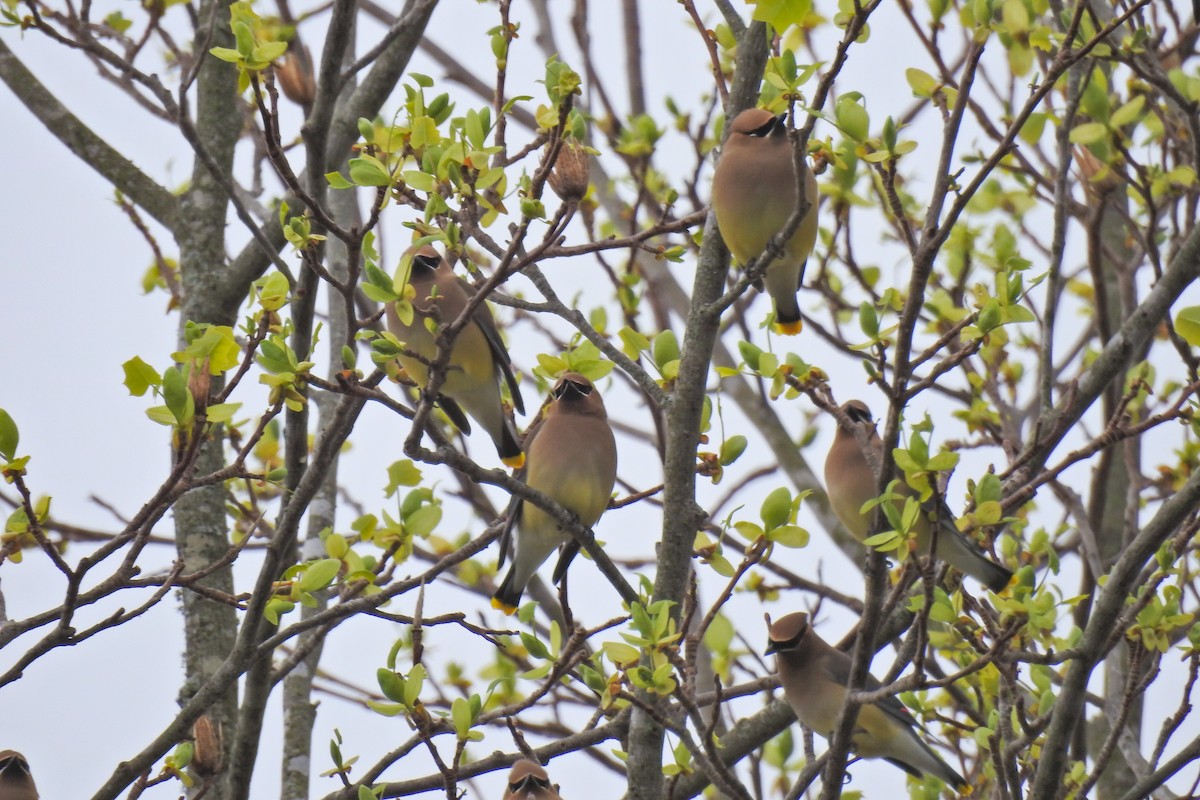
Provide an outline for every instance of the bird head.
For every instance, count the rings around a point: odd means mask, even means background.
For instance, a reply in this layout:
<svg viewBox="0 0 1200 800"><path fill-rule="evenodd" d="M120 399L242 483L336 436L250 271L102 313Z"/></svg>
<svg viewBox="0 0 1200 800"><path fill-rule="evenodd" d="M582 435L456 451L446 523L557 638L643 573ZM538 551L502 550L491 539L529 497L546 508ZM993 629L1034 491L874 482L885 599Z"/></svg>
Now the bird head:
<svg viewBox="0 0 1200 800"><path fill-rule="evenodd" d="M798 647L810 628L808 615L803 612L796 612L787 615L772 623L767 616L769 642L764 654L767 655L792 651Z"/></svg>
<svg viewBox="0 0 1200 800"><path fill-rule="evenodd" d="M508 786L509 796L513 798L536 795L539 791L554 791L547 774L543 768L537 763L527 759L521 759L514 764L508 779Z"/></svg>
<svg viewBox="0 0 1200 800"><path fill-rule="evenodd" d="M841 405L840 410L853 424L873 427L874 423L872 415L867 405L863 402L859 400L851 400Z"/></svg>

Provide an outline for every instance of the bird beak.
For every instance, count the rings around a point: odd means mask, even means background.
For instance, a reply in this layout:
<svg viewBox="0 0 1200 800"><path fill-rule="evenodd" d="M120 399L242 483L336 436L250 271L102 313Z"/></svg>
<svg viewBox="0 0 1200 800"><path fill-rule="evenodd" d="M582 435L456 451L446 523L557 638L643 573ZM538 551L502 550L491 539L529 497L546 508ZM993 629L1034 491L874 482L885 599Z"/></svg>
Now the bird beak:
<svg viewBox="0 0 1200 800"><path fill-rule="evenodd" d="M764 655L770 655L778 652L778 650L775 641L769 641L768 645L764 651Z"/></svg>
<svg viewBox="0 0 1200 800"><path fill-rule="evenodd" d="M788 113L784 112L775 117L775 124L772 133L779 132L783 132L786 130L787 114Z"/></svg>

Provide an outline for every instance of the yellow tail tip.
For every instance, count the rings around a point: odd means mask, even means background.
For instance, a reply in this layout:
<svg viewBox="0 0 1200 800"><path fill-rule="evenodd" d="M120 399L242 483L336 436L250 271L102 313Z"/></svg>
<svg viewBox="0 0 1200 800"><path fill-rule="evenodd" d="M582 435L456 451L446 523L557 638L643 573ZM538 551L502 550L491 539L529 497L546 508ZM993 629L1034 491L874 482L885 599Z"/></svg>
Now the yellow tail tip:
<svg viewBox="0 0 1200 800"><path fill-rule="evenodd" d="M803 326L802 320L797 320L793 322L776 322L776 328L778 332L784 335L796 335L802 332Z"/></svg>
<svg viewBox="0 0 1200 800"><path fill-rule="evenodd" d="M517 610L517 607L503 602L499 598L493 597L491 603L493 608L501 611L507 615L511 616L515 614Z"/></svg>
<svg viewBox="0 0 1200 800"><path fill-rule="evenodd" d="M524 466L525 460L525 455L523 452L518 455L506 458L502 458L502 463L503 463L510 468L515 469L519 469Z"/></svg>

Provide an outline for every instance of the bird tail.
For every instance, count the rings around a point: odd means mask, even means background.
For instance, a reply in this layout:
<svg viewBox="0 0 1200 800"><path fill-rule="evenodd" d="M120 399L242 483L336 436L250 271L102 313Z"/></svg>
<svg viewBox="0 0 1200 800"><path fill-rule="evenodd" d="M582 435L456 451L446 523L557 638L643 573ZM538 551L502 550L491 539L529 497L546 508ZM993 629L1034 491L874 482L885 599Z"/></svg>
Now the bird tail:
<svg viewBox="0 0 1200 800"><path fill-rule="evenodd" d="M506 418L502 428L500 440L497 444L497 449L503 463L513 469L520 469L524 464L525 456L513 425Z"/></svg>
<svg viewBox="0 0 1200 800"><path fill-rule="evenodd" d="M1012 571L990 560L965 536L951 523L940 525L937 547L937 556L984 585L993 592L999 592L1005 588L1013 577Z"/></svg>
<svg viewBox="0 0 1200 800"><path fill-rule="evenodd" d="M794 295L786 295L782 297L775 297L775 326L779 333L786 335L795 335L801 332L803 324L798 302Z"/></svg>
<svg viewBox="0 0 1200 800"><path fill-rule="evenodd" d="M524 587L518 584L516 577L516 564L514 563L510 568L505 578L491 600L492 606L510 616L515 613L523 595Z"/></svg>
<svg viewBox="0 0 1200 800"><path fill-rule="evenodd" d="M980 555L978 559L977 571L972 576L988 587L992 591L998 593L1008 586L1013 577L1012 571Z"/></svg>

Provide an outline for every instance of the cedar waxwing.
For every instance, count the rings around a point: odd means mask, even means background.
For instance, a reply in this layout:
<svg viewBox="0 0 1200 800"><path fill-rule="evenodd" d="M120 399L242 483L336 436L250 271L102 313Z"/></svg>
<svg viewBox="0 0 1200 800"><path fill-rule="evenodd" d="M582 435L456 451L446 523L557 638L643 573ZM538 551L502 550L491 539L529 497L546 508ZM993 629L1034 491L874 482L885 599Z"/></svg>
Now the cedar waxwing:
<svg viewBox="0 0 1200 800"><path fill-rule="evenodd" d="M807 614L797 611L769 625L769 643L764 654L775 654L779 678L787 701L802 724L827 739L831 737L847 694L846 689L852 665L850 656L834 648L812 631ZM963 790L967 785L963 778L941 759L918 735L916 722L902 703L893 695L878 701L860 706L850 746L859 757L884 759L919 778L927 772L957 790ZM881 688L880 682L868 674L862 690L871 691Z"/></svg>
<svg viewBox="0 0 1200 800"><path fill-rule="evenodd" d="M556 785L551 784L547 773L543 767L531 760L521 759L514 764L508 776L508 785L503 800L561 800Z"/></svg>
<svg viewBox="0 0 1200 800"><path fill-rule="evenodd" d="M750 264L762 254L772 237L781 231L798 204L792 145L787 134L785 113L775 117L763 108L752 108L743 111L735 118L714 173L712 192L712 203L723 240L737 261L744 265ZM805 195L809 209L779 257L767 267L764 286L773 300L776 326L784 334L798 334L802 325L797 293L802 284L805 266L816 240L818 191L816 180L807 163L802 161Z"/></svg>
<svg viewBox="0 0 1200 800"><path fill-rule="evenodd" d="M440 387L437 402L460 430L468 434L472 428L463 411L480 424L492 439L503 462L511 467L519 467L524 459L516 432L504 411L499 384L501 377L507 382L516 411L524 415L523 401L510 364L510 359L490 311L485 303L477 307L471 319L454 340L445 378ZM398 359L411 378L422 388L428 385L428 364L437 357L436 337L426 326L426 319L433 317L438 324L449 324L462 314L474 289L457 275L432 247L424 246L413 255L409 282L416 293L412 301L414 312L411 324L404 325L391 302L386 308L389 329L416 357L401 354Z"/></svg>
<svg viewBox="0 0 1200 800"><path fill-rule="evenodd" d="M877 496L877 478L852 431L839 425L825 463L826 488L833 511L849 531L861 540L866 540L874 508L862 513L862 506ZM1013 576L1011 571L989 560L956 528L954 516L945 503L939 501L935 506L932 501L926 504L916 524L917 546L922 554L928 554L930 541L930 517L937 520L936 556L995 591L1001 591ZM862 401L852 400L841 406L841 410L856 425L869 426L872 442L878 456L882 460L882 443L876 432L869 409ZM899 491L907 494L907 486L901 481Z"/></svg>
<svg viewBox="0 0 1200 800"><path fill-rule="evenodd" d="M0 800L37 800L39 796L37 791L27 762L21 754L13 750L2 750L0 754Z"/></svg>
<svg viewBox="0 0 1200 800"><path fill-rule="evenodd" d="M617 457L615 441L600 394L586 377L568 371L555 384L543 416L528 431L525 443L526 465L516 477L574 513L584 527L591 528L607 508L616 478ZM565 546L553 574L553 581L559 582L579 548L579 542L561 530L557 522L534 504L524 502L514 495L508 509L506 525L501 538L499 567L513 547L513 528L517 530L515 555L508 573L491 601L493 606L510 614L514 613L526 586L539 567L560 544Z"/></svg>

